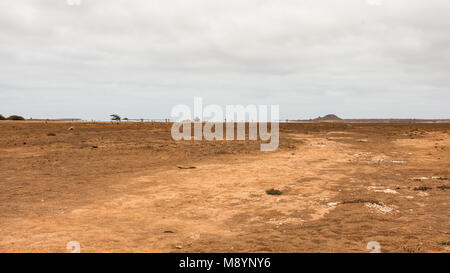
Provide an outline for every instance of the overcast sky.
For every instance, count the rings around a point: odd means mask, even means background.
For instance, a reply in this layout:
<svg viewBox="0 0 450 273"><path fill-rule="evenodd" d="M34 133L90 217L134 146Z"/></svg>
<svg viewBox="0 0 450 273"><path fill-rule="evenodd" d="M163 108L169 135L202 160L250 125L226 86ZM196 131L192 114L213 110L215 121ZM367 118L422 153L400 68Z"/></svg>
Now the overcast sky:
<svg viewBox="0 0 450 273"><path fill-rule="evenodd" d="M131 118L168 118L173 106L180 103L192 105L194 96L202 96L205 104L279 104L281 118L311 118L333 113L345 118L450 118L450 1L446 0L207 0L82 0L80 5L68 5L79 0L0 0L0 115L18 114L35 118L52 118L75 117L86 119L106 120L112 112Z"/></svg>

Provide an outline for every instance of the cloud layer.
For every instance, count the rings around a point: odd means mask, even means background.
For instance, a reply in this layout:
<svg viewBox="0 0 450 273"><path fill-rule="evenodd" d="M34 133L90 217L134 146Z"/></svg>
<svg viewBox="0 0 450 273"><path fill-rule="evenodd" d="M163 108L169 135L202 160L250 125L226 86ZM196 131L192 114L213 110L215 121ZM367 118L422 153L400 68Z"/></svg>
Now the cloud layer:
<svg viewBox="0 0 450 273"><path fill-rule="evenodd" d="M450 18L448 14L450 2L446 0L348 0L344 1L326 0L189 0L113 0L81 0L81 5L68 5L67 0L2 0L0 4L0 112L4 115L16 113L35 118L79 117L86 119L107 119L109 114L116 113L133 118L167 118L173 105L181 103L192 105L194 96L202 96L205 104L279 104L282 118L308 118L333 112L346 118L399 117L450 118L450 86Z"/></svg>

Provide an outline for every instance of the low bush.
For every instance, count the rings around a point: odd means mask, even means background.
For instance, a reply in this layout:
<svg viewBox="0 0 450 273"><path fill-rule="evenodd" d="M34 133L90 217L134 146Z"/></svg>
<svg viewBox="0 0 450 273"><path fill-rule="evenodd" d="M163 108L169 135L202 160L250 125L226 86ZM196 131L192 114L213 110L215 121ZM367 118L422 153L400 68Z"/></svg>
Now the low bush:
<svg viewBox="0 0 450 273"><path fill-rule="evenodd" d="M266 193L270 195L280 195L283 193L279 190L273 189L268 189L270 190L266 190Z"/></svg>
<svg viewBox="0 0 450 273"><path fill-rule="evenodd" d="M6 119L11 120L25 120L25 118L21 116L15 115L11 115L13 116L10 116Z"/></svg>

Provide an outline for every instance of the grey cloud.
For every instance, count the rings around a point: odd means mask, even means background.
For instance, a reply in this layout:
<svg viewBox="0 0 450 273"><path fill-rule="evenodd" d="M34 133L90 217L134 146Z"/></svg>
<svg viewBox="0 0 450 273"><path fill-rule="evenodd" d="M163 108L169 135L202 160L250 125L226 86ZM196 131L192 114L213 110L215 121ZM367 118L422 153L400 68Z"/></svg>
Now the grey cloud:
<svg viewBox="0 0 450 273"><path fill-rule="evenodd" d="M173 105L180 103L191 103L194 95L203 95L205 103L280 104L282 118L307 118L332 112L345 117L414 117L447 118L450 112L445 105L449 103L450 38L448 34L450 2L443 0L384 0L380 6L370 6L366 0L335 1L331 0L252 0L248 1L228 0L146 0L125 1L83 0L80 6L70 6L63 0L3 0L0 4L0 112L5 115L16 113L34 117L56 117L73 116L89 119L106 119L110 113L117 112L130 117L166 117Z"/></svg>

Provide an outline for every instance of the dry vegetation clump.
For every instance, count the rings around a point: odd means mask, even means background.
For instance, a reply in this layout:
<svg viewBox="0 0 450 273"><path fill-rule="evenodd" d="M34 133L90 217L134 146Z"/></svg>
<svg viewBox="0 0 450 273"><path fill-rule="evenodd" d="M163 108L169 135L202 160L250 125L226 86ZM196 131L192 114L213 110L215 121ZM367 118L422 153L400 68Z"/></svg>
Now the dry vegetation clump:
<svg viewBox="0 0 450 273"><path fill-rule="evenodd" d="M450 186L442 185L443 186L438 186L437 188L444 191L450 189Z"/></svg>
<svg viewBox="0 0 450 273"><path fill-rule="evenodd" d="M432 188L424 186L420 186L422 187L416 187L412 190L417 191L424 191L431 190Z"/></svg>
<svg viewBox="0 0 450 273"><path fill-rule="evenodd" d="M377 200L370 200L360 199L356 199L354 200L347 200L342 202L342 204L352 204L367 203L376 204L382 206L384 205L384 203Z"/></svg>

